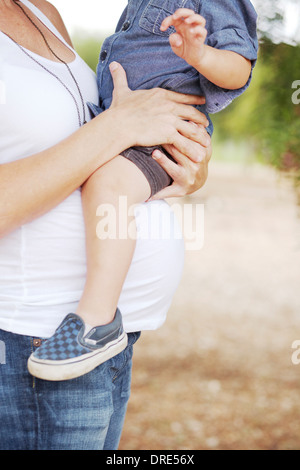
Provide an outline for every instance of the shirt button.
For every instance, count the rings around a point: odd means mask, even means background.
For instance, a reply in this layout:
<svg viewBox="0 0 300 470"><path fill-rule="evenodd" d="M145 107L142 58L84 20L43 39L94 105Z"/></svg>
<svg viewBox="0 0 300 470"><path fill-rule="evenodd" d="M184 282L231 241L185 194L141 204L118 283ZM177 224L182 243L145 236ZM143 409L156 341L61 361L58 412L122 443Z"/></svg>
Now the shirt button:
<svg viewBox="0 0 300 470"><path fill-rule="evenodd" d="M100 55L100 59L101 61L105 61L105 60L107 57L107 51L105 50L103 51L102 51Z"/></svg>
<svg viewBox="0 0 300 470"><path fill-rule="evenodd" d="M126 21L123 25L122 27L122 31L124 31L128 30L128 29L130 26L130 21Z"/></svg>

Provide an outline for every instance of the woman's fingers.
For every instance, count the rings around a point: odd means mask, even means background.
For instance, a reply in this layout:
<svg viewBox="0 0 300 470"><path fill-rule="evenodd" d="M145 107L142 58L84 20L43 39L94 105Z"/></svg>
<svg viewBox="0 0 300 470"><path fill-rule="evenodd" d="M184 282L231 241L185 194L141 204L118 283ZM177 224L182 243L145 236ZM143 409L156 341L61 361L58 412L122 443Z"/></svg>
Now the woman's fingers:
<svg viewBox="0 0 300 470"><path fill-rule="evenodd" d="M155 159L165 170L169 174L173 180L172 184L155 195L149 200L155 200L173 197L180 197L194 192L202 188L206 181L208 176L208 164L211 157L211 146L206 151L206 156L202 163L194 163L188 156L184 155L173 146L171 145L164 145L165 150L179 163L175 163L166 156L166 155L157 149L153 154Z"/></svg>
<svg viewBox="0 0 300 470"><path fill-rule="evenodd" d="M128 146L137 145L148 146L166 143L173 144L182 154L189 155L192 160L197 162L202 160L203 156L203 149L196 143L198 142L206 146L204 136L197 127L193 128L191 122L202 126L207 127L209 123L206 116L193 106L205 103L205 98L193 95L183 94L161 89L133 91L129 89L127 79L126 72L120 64L113 62L110 66L111 73L114 85L113 99L111 107L119 109L119 114L131 117L128 122L130 142L133 142Z"/></svg>
<svg viewBox="0 0 300 470"><path fill-rule="evenodd" d="M162 146L166 152L172 156L176 163L180 165L180 166L184 166L185 163L188 158L187 156L183 154L179 151L173 145L169 144L166 144ZM190 162L192 161L190 160L189 160Z"/></svg>
<svg viewBox="0 0 300 470"><path fill-rule="evenodd" d="M201 105L205 104L206 101L204 96L202 96L192 95L179 93L168 90L164 90L158 89L162 93L164 93L166 98L177 103L195 105ZM163 96L160 97L163 98Z"/></svg>
<svg viewBox="0 0 300 470"><path fill-rule="evenodd" d="M173 137L171 144L181 153L188 156L193 162L198 163L202 162L206 156L206 148L203 147L196 142L191 140L188 138L178 133L176 133Z"/></svg>
<svg viewBox="0 0 300 470"><path fill-rule="evenodd" d="M153 153L152 158L158 162L165 170L173 180L177 179L180 173L181 169L181 168L178 164L174 162L169 158L162 152L159 150L155 150Z"/></svg>
<svg viewBox="0 0 300 470"><path fill-rule="evenodd" d="M208 127L209 123L208 119L205 115L195 108L191 106L181 105L183 104L177 104L174 110L174 111L179 118L184 120L187 121L191 121L195 123L196 124L204 126L205 128Z"/></svg>
<svg viewBox="0 0 300 470"><path fill-rule="evenodd" d="M178 130L181 134L190 139L196 142L202 146L207 147L211 144L211 140L207 132L203 126L199 126L194 123L195 122L180 121L179 125L178 126Z"/></svg>
<svg viewBox="0 0 300 470"><path fill-rule="evenodd" d="M120 64L116 62L112 62L109 67L113 81L114 87L114 95L117 96L129 91L127 77L126 73L124 69Z"/></svg>
<svg viewBox="0 0 300 470"><path fill-rule="evenodd" d="M194 163L184 155L179 152L175 147L166 144L165 148L178 163L175 163L159 150L155 150L153 153L153 157L170 176L173 180L173 184L165 188L151 198L150 201L175 197L182 197L192 192L195 180L195 175L199 170L199 164Z"/></svg>

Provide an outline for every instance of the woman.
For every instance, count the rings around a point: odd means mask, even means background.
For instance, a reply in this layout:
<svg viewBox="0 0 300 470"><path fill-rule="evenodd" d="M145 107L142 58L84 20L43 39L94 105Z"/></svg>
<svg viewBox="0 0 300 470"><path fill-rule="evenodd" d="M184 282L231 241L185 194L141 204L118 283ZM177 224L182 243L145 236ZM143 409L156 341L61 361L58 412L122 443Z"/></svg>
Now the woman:
<svg viewBox="0 0 300 470"><path fill-rule="evenodd" d="M130 391L132 347L141 330L155 329L162 324L181 275L183 254L183 246L172 218L173 236L168 240L151 240L146 237L138 240L136 252L120 301L124 323L130 342L125 351L83 377L67 382L49 382L32 379L26 368L27 358L41 343L40 338L50 337L67 310L73 311L83 289L85 274L84 235L80 188L95 171L125 149L134 145L149 146L168 142L168 149L180 165L162 159L161 163L174 180L173 186L159 196L181 196L199 188L205 183L210 150L204 147L206 136L201 127L190 124L182 135L179 131L182 120L203 124L206 118L189 105L201 103L201 99L159 90L133 92L128 89L125 74L119 65L112 73L115 86L114 99L111 108L90 122L86 103L97 101L96 77L73 50L69 36L57 11L45 0L0 0L0 78L5 86L5 101L0 107L0 181L1 193L0 216L0 341L5 347L5 359L0 367L0 449L75 450L117 449ZM137 221L143 231L151 211L151 219L163 224L166 218L168 225L172 215L165 202L157 201L148 204ZM200 165L185 156L195 160L201 152L206 156Z"/></svg>

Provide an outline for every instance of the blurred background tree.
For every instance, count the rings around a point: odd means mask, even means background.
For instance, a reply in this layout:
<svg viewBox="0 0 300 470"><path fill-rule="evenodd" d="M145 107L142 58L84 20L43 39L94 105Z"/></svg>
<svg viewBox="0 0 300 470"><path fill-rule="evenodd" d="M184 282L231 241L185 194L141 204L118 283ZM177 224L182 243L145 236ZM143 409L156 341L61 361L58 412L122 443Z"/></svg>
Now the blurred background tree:
<svg viewBox="0 0 300 470"><path fill-rule="evenodd" d="M255 5L259 15L259 29L260 47L259 60L254 71L252 84L245 94L224 111L214 117L217 140L217 147L220 149L229 136L237 143L246 141L247 148L256 149L255 155L262 162L269 163L284 171L290 171L294 176L299 191L300 179L300 51L299 37L290 36L285 14L286 3L279 0L256 0ZM300 22L300 2L290 0L290 5L295 7L297 13L298 29L296 36L299 36Z"/></svg>
<svg viewBox="0 0 300 470"><path fill-rule="evenodd" d="M99 55L103 39L101 36L97 37L93 35L89 35L85 32L81 33L76 33L72 39L75 48L78 53L86 62L90 67L90 68L96 72L96 70L99 58Z"/></svg>

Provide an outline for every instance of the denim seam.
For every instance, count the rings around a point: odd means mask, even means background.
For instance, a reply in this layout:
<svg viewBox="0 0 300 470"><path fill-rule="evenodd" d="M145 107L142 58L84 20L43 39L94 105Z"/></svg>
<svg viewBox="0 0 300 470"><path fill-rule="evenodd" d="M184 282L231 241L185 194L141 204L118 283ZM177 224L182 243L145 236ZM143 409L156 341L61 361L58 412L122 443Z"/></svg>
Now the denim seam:
<svg viewBox="0 0 300 470"><path fill-rule="evenodd" d="M127 353L129 352L129 348L133 347L131 346L129 346L124 352L124 354L125 356L122 364L121 367L119 367L117 371L113 377L112 379L112 383L114 383L120 375L125 368L129 360Z"/></svg>
<svg viewBox="0 0 300 470"><path fill-rule="evenodd" d="M130 356L129 358L127 353L124 361L122 365L115 374L112 379L112 382L116 382L115 381L119 376L126 366L129 361L132 357L132 350L134 345L137 340L136 338L132 343L128 344L128 346L125 350L124 353L126 353L130 352ZM133 332L132 335L136 336L135 332L134 334Z"/></svg>
<svg viewBox="0 0 300 470"><path fill-rule="evenodd" d="M34 404L36 408L36 415L37 419L36 423L34 423L36 429L35 436L36 436L35 441L35 450L39 450L40 446L41 438L41 434L40 415L40 411L39 400L36 385L37 385L35 376L34 378L33 376L33 385L32 389L33 389ZM33 338L30 338L31 349L32 353L34 349L33 344Z"/></svg>
<svg viewBox="0 0 300 470"><path fill-rule="evenodd" d="M171 81L167 83L168 88L169 87L173 87L174 86L174 82L177 87L178 87L184 83L192 78L196 77L199 74L198 71L194 70L196 71L191 71L186 74L186 76L177 82L177 78L175 78L171 79Z"/></svg>

